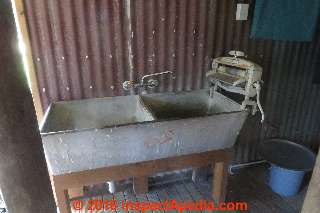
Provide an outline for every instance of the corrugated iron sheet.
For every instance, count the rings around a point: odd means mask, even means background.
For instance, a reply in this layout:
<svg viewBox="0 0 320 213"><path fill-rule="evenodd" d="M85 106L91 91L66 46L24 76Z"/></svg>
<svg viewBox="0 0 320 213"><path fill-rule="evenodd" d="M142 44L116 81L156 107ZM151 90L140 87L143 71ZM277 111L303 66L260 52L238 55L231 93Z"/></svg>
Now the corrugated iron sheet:
<svg viewBox="0 0 320 213"><path fill-rule="evenodd" d="M162 78L159 88L155 92L190 90L206 87L205 73L210 67L212 58L223 55L233 49L241 50L247 53L248 58L262 65L264 69L263 77L265 82L264 87L263 102L266 108L268 123L261 128L257 117L250 118L241 132L236 148L236 162L243 162L257 159L257 142L267 135L283 136L297 139L303 143L310 143L319 128L319 89L311 83L316 62L319 58L319 38L311 43L285 42L262 40L253 40L249 38L251 21L235 21L236 1L214 0L87 0L35 0L31 1L25 0L25 7L41 96L44 109L53 101L78 99L107 96L126 95L130 93L122 91L122 82L126 80L137 80L146 74L168 70L174 71L177 79ZM252 0L243 2L254 3Z"/></svg>
<svg viewBox="0 0 320 213"><path fill-rule="evenodd" d="M316 66L320 60L320 33L319 31L312 43L302 42L275 42L273 50L273 57L268 92L267 103L267 112L274 125L279 129L279 134L284 137L293 139L300 143L303 143L311 147L319 144L319 135L320 113L319 109L320 105L320 85L313 84L314 72L320 72L320 68Z"/></svg>

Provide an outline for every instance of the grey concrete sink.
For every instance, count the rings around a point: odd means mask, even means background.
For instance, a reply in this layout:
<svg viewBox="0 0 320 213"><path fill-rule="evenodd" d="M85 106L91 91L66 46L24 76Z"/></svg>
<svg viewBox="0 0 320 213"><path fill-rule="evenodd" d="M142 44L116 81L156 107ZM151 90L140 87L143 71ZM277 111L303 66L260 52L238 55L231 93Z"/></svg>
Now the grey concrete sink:
<svg viewBox="0 0 320 213"><path fill-rule="evenodd" d="M190 92L168 93L160 93L144 95L141 95L141 99L151 113L152 112L156 119L170 119L174 118L178 119L187 118L210 115L224 112L239 111L238 105L233 102L225 97L218 93L214 99L209 98L209 91L205 90L198 90Z"/></svg>
<svg viewBox="0 0 320 213"><path fill-rule="evenodd" d="M150 94L138 96L127 96L54 103L47 112L41 128L44 149L50 173L56 175L111 166L157 159L175 156L228 148L234 145L237 136L248 114L247 110L241 112L239 104L218 93L214 93L214 99L210 98L208 90L200 90L191 92Z"/></svg>
<svg viewBox="0 0 320 213"><path fill-rule="evenodd" d="M97 128L101 128L111 126L121 125L154 120L152 114L146 109L138 96L124 96L122 97L109 97L105 98L89 99L74 101L58 102L50 106L47 112L41 131L43 133L51 133L58 132L79 130Z"/></svg>

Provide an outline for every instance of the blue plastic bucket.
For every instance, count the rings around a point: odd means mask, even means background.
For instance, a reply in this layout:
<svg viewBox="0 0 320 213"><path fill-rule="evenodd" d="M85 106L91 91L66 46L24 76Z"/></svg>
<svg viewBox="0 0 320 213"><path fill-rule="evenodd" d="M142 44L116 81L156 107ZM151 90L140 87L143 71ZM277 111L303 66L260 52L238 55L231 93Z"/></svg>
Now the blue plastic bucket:
<svg viewBox="0 0 320 213"><path fill-rule="evenodd" d="M283 139L269 139L260 144L260 153L271 165L269 180L269 185L273 191L284 197L294 196L299 191L305 172L311 171L314 165L315 160L315 156L313 152L307 148L299 144Z"/></svg>
<svg viewBox="0 0 320 213"><path fill-rule="evenodd" d="M271 165L270 174L269 185L273 191L284 197L288 197L297 194L300 188L305 172L303 171L298 171L282 168L273 164Z"/></svg>

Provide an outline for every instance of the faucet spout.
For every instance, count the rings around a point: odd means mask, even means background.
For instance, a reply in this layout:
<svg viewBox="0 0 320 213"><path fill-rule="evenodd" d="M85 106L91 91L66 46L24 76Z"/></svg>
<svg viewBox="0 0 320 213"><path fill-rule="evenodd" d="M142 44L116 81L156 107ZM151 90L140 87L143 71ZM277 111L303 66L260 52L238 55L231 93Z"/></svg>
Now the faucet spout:
<svg viewBox="0 0 320 213"><path fill-rule="evenodd" d="M157 76L169 74L171 74L173 79L175 78L174 75L175 74L171 71L166 71L162 72L156 73L145 75L141 78L141 80L140 84L143 85L145 84L144 81L146 78Z"/></svg>
<svg viewBox="0 0 320 213"><path fill-rule="evenodd" d="M132 81L127 81L123 82L123 89L125 90L129 90L133 88L143 87L154 88L159 86L159 81L150 77L153 77L163 75L168 75L168 74L172 76L172 79L175 79L174 73L171 71L166 71L162 72L145 75L141 78L141 79L139 83L135 83ZM147 78L151 78L147 81L146 80Z"/></svg>

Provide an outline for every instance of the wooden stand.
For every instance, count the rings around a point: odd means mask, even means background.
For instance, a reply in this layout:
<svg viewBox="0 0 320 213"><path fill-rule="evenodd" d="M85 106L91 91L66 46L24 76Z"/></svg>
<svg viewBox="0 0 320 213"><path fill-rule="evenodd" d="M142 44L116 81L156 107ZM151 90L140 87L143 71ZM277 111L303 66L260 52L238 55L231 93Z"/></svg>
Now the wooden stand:
<svg viewBox="0 0 320 213"><path fill-rule="evenodd" d="M133 189L136 194L140 194L148 192L148 178L147 176L144 176L140 177L133 177Z"/></svg>
<svg viewBox="0 0 320 213"><path fill-rule="evenodd" d="M122 180L133 177L134 179L134 189L136 193L143 193L148 191L148 176L161 172L176 170L191 167L195 168L212 165L214 170L213 191L212 195L215 200L221 202L225 199L227 183L227 167L231 159L231 152L228 150L217 150L206 152L186 155L155 160L129 164L122 165L102 168L53 176L52 177L52 184L55 194L57 205L59 207L60 213L70 213L70 207L68 204L69 195L68 194L68 189L75 188L80 188L86 185L90 185L110 181Z"/></svg>
<svg viewBox="0 0 320 213"><path fill-rule="evenodd" d="M219 202L223 202L225 201L226 193L227 180L228 168L228 164L229 163L221 161L223 162L216 162L213 166L213 176L214 174L213 181L213 189L212 196Z"/></svg>

